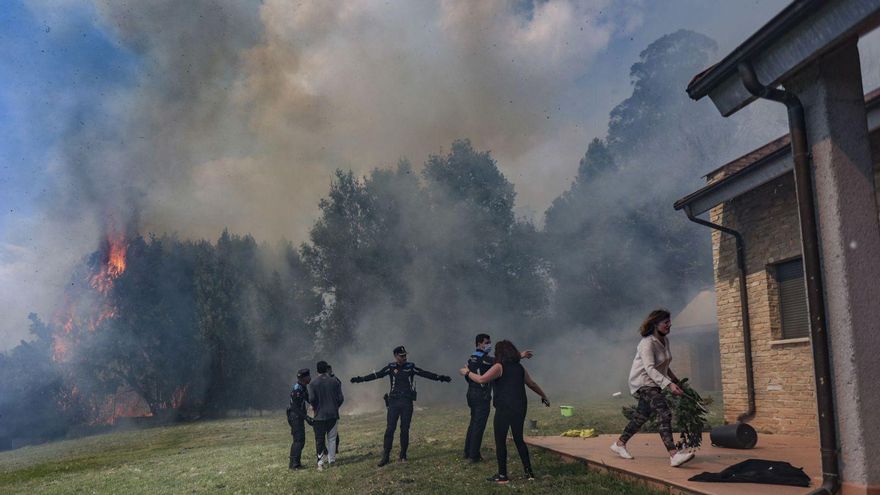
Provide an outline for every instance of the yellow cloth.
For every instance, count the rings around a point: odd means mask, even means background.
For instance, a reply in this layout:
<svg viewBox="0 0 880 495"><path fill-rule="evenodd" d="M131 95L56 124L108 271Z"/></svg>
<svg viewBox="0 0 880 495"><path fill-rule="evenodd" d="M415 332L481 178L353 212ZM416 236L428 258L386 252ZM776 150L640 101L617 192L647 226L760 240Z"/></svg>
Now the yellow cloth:
<svg viewBox="0 0 880 495"><path fill-rule="evenodd" d="M594 428L588 428L586 429L574 429L568 430L562 433L561 436L565 437L588 438L597 436Z"/></svg>

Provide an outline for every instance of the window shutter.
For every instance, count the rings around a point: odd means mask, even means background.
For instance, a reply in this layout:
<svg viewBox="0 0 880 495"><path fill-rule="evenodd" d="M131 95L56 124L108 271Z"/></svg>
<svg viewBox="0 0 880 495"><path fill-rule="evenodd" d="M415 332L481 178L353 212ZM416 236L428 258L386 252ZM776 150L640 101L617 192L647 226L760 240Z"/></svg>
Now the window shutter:
<svg viewBox="0 0 880 495"><path fill-rule="evenodd" d="M779 290L780 311L782 320L782 339L809 337L809 318L802 262L801 258L787 262L778 264L776 268L776 273Z"/></svg>

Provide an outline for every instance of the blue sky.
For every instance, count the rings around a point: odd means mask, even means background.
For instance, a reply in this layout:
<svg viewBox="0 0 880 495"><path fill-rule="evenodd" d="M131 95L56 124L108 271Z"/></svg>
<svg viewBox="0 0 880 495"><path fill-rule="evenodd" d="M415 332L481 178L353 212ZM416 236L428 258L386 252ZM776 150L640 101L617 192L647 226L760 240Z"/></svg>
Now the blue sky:
<svg viewBox="0 0 880 495"><path fill-rule="evenodd" d="M280 237L303 241L334 168L351 168L360 174L407 156L417 165L458 137L470 137L478 148L491 150L503 171L517 187L520 212L537 217L567 187L590 138L604 136L609 110L630 94L629 67L651 41L683 27L714 37L724 55L788 3L778 0L739 2L698 0L545 2L400 2L390 9L382 2L309 2L208 0L150 2L7 0L0 14L0 223L0 306L10 310L0 328L0 350L25 337L27 312L50 313L74 261L95 247L109 215L137 215L140 229L212 238L225 226L269 240ZM84 198L106 187L108 199Z"/></svg>
<svg viewBox="0 0 880 495"><path fill-rule="evenodd" d="M0 232L5 232L12 218L38 214L40 197L46 190L47 166L68 126L75 125L74 117L85 119L100 118L101 98L114 88L132 83L136 63L134 59L97 25L94 11L86 8L65 8L63 15L39 16L20 1L5 2L0 15L0 74L0 127L0 196L3 208L0 217Z"/></svg>

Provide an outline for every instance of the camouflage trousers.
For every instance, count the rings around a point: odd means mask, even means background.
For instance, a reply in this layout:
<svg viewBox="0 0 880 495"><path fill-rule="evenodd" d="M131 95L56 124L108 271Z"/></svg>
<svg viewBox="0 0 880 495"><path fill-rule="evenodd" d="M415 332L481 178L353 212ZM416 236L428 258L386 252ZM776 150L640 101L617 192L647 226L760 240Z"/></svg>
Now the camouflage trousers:
<svg viewBox="0 0 880 495"><path fill-rule="evenodd" d="M658 417L658 430L666 450L675 450L671 424L672 420L672 413L668 403L659 387L642 387L636 393L638 404L635 412L620 438L621 442L625 443L656 413Z"/></svg>

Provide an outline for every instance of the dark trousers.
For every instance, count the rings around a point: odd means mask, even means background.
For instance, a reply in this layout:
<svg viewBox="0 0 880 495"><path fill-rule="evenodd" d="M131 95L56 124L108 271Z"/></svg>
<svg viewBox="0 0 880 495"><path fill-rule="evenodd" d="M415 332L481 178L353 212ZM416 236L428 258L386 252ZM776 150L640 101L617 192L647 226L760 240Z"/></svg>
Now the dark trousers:
<svg viewBox="0 0 880 495"><path fill-rule="evenodd" d="M291 427L291 432L293 440L290 450L290 456L289 467L301 466L301 455L305 445L306 435L305 431L304 420L296 420Z"/></svg>
<svg viewBox="0 0 880 495"><path fill-rule="evenodd" d="M316 443L316 452L318 460L321 460L326 450L326 437L337 421L337 419L330 419L328 420L314 420L313 425Z"/></svg>
<svg viewBox="0 0 880 495"><path fill-rule="evenodd" d="M409 432L413 411L413 400L402 398L390 398L387 410L387 421L383 445L383 457L387 458L390 454L393 443L394 433L397 427L398 418L400 421L400 458L406 458L409 441Z"/></svg>
<svg viewBox="0 0 880 495"><path fill-rule="evenodd" d="M514 410L496 407L494 419L493 423L498 467L498 473L507 476L507 447L506 442L508 429L510 430L524 468L525 472L531 472L531 467L529 453L527 446L523 438L523 434L524 422L526 413L525 409L519 410Z"/></svg>
<svg viewBox="0 0 880 495"><path fill-rule="evenodd" d="M483 390L478 390L468 389L467 402L470 409L470 419L466 435L464 449L464 457L472 459L481 459L481 447L483 436L490 412L491 406L491 395Z"/></svg>
<svg viewBox="0 0 880 495"><path fill-rule="evenodd" d="M641 427L654 414L658 414L658 431L667 450L676 450L671 427L672 414L667 401L659 387L641 387L636 394L639 401L636 410L620 438L621 442L626 443Z"/></svg>

